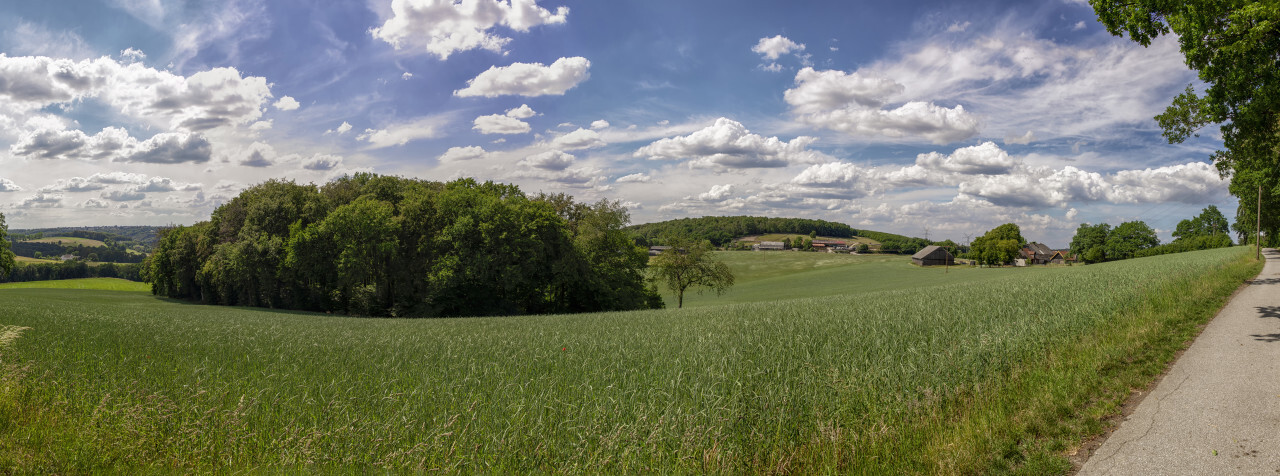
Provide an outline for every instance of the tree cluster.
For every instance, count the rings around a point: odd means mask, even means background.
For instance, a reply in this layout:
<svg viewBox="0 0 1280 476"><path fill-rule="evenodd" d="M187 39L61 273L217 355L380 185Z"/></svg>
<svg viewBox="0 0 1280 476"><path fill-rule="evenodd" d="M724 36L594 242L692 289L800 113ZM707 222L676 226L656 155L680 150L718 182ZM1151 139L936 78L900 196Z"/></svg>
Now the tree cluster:
<svg viewBox="0 0 1280 476"><path fill-rule="evenodd" d="M1176 35L1187 64L1207 87L1199 94L1190 84L1157 119L1170 143L1182 142L1206 126L1219 124L1225 150L1216 151L1212 157L1222 174L1231 177L1230 192L1240 200L1234 226L1242 242L1253 240L1261 201L1261 230L1272 245L1280 245L1280 170L1280 56L1280 4L1273 0L1091 0L1100 22L1115 36L1127 35L1135 42L1147 46L1157 37L1171 33Z"/></svg>
<svg viewBox="0 0 1280 476"><path fill-rule="evenodd" d="M844 224L816 219L755 217L749 216L733 216L731 217L715 217L685 218L631 226L627 229L635 235L642 244L651 245L672 245L664 241L665 237L679 236L697 240L706 240L718 247L723 247L742 236L766 234L811 234L815 236L842 237L855 237L858 231Z"/></svg>
<svg viewBox="0 0 1280 476"><path fill-rule="evenodd" d="M623 230L630 216L617 202L577 203L565 195L526 196L516 186L463 179L445 183L359 173L320 186L271 181L254 186L214 211L209 221L160 231L158 247L146 263L146 276L156 294L212 303L337 312L378 316L469 316L622 310L661 306L661 297L643 279L648 256Z"/></svg>
<svg viewBox="0 0 1280 476"><path fill-rule="evenodd" d="M1070 252L1083 262L1094 263L1127 259L1136 257L1139 252L1160 245L1155 231L1142 221L1130 221L1121 224L1113 229L1109 224L1103 223L1092 225L1085 223L1080 225L1070 244Z"/></svg>
<svg viewBox="0 0 1280 476"><path fill-rule="evenodd" d="M68 261L57 263L19 263L8 273L0 276L0 282L23 282L53 280L91 278L119 278L134 281L141 281L142 264L124 264L104 263L92 266L82 261Z"/></svg>
<svg viewBox="0 0 1280 476"><path fill-rule="evenodd" d="M1020 251L1027 243L1021 234L1018 225L1011 223L1007 223L990 230L983 235L973 240L970 246L969 258L983 265L1003 265L1013 262L1017 257Z"/></svg>
<svg viewBox="0 0 1280 476"><path fill-rule="evenodd" d="M0 277L6 276L10 274L15 265L15 256L9 249L10 244L7 235L8 230L4 215L0 213Z"/></svg>

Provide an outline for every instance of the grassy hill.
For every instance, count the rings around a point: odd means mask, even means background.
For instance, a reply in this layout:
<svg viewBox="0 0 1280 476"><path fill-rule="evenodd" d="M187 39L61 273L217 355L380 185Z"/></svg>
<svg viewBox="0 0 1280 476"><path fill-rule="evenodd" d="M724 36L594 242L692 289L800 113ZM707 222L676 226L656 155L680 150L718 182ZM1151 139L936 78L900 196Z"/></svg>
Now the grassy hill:
<svg viewBox="0 0 1280 476"><path fill-rule="evenodd" d="M1061 473L1071 469L1065 455L1104 425L1126 395L1154 377L1238 285L1260 269L1246 248L1229 248L1093 265L1034 270L913 269L899 258L880 261L804 253L740 253L723 255L740 275L738 293L693 308L594 314L445 319L362 319L308 313L198 305L157 298L143 291L0 288L0 432L0 473L251 472L372 472L378 470L523 473ZM771 289L801 298L759 301ZM108 281L83 281L82 288L113 287ZM898 279L885 290L861 289Z"/></svg>
<svg viewBox="0 0 1280 476"><path fill-rule="evenodd" d="M66 245L78 245L88 247L104 247L107 245L102 241L94 239L75 237L46 237L37 239L23 240L23 242L38 243L50 243Z"/></svg>

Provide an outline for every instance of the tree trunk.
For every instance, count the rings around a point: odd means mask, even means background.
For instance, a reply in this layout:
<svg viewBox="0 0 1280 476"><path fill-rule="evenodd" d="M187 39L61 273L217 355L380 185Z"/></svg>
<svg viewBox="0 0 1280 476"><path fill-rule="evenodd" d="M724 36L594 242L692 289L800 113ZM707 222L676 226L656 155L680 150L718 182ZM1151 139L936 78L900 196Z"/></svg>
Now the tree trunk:
<svg viewBox="0 0 1280 476"><path fill-rule="evenodd" d="M684 291L685 290L681 289L677 291L678 305L678 309L683 307L682 306L683 298L683 293Z"/></svg>

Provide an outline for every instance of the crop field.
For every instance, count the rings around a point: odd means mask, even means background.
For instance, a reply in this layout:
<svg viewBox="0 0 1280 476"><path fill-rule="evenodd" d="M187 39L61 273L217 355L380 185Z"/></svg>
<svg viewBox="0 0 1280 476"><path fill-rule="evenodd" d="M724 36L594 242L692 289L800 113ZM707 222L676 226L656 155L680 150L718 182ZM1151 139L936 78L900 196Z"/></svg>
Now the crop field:
<svg viewBox="0 0 1280 476"><path fill-rule="evenodd" d="M0 290L13 289L66 289L120 291L150 292L150 284L115 278L85 278L83 279L76 279L4 283L0 283Z"/></svg>
<svg viewBox="0 0 1280 476"><path fill-rule="evenodd" d="M367 319L243 308L213 307L160 299L138 290L0 288L0 473L55 473L159 471L352 471L371 468L490 473L962 473L991 472L1060 473L1071 470L1066 455L1087 436L1098 433L1129 391L1150 381L1239 285L1261 268L1246 248L1229 248L1093 265L1034 270L916 269L902 262L840 257L800 258L781 253L725 253L747 292L698 303L701 307L636 312L462 319ZM825 281L871 287L878 281L893 281L878 289L757 302L754 294L787 287L793 297Z"/></svg>
<svg viewBox="0 0 1280 476"><path fill-rule="evenodd" d="M41 259L29 257L19 256L15 256L15 261L18 263L59 263L59 260L45 259Z"/></svg>
<svg viewBox="0 0 1280 476"><path fill-rule="evenodd" d="M103 241L86 238L70 237L47 237L39 239L25 240L29 242L42 243L60 243L63 245L69 246L80 245L88 247L105 247L106 245Z"/></svg>

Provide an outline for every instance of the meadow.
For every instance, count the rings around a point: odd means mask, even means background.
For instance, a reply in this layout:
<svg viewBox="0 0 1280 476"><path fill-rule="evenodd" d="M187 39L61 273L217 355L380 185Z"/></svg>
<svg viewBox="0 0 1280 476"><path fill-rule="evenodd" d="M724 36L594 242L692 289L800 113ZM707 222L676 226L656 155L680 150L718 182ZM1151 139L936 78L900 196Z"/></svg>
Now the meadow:
<svg viewBox="0 0 1280 476"><path fill-rule="evenodd" d="M1041 473L1069 472L1068 456L1082 440L1099 432L1130 391L1149 382L1238 286L1261 268L1246 248L1228 248L1092 265L1035 270L985 269L918 270L900 261L824 261L746 253L734 266L747 293L692 308L593 314L451 319L367 319L271 310L204 306L157 298L143 291L0 287L0 472L37 473L388 469L494 473ZM792 295L821 282L875 282L900 278L897 288L751 303L754 294L790 285ZM751 259L791 260L753 265Z"/></svg>
<svg viewBox="0 0 1280 476"><path fill-rule="evenodd" d="M46 238L33 239L24 241L38 243L50 243L61 244L67 246L74 246L78 245L88 247L104 247L107 245L102 241L88 238L70 237L44 237Z"/></svg>

